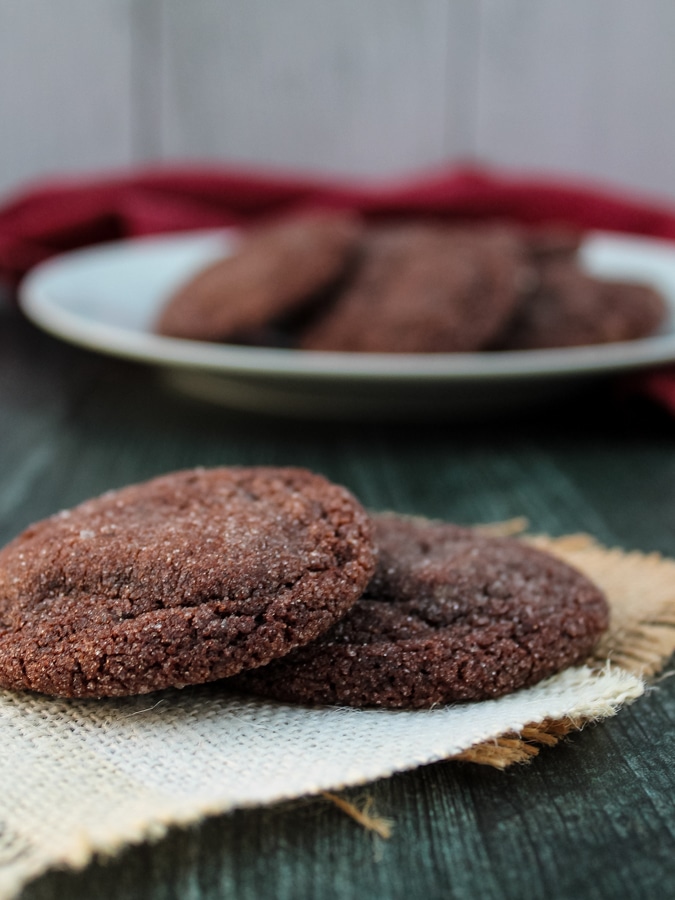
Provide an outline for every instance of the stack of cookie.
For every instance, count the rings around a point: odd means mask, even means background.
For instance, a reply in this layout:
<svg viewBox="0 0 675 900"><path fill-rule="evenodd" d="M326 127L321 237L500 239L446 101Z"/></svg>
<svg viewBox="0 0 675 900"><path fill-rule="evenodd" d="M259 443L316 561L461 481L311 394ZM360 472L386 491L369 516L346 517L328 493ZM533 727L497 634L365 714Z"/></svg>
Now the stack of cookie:
<svg viewBox="0 0 675 900"><path fill-rule="evenodd" d="M471 529L392 514L368 514L350 492L307 470L256 467L185 470L109 493L29 527L0 552L0 687L85 698L131 695L223 679L237 689L292 702L390 708L427 708L437 704L494 698L535 683L586 658L608 623L608 607L601 590L567 564L514 539L488 537Z"/></svg>
<svg viewBox="0 0 675 900"><path fill-rule="evenodd" d="M288 347L318 351L412 353L498 351L572 346L630 340L654 334L665 319L665 300L648 285L596 279L585 273L578 262L579 234L563 229L532 229L502 224L454 226L418 221L369 226L354 213L329 211L292 217L261 227L242 238L234 253L206 267L168 299L155 326L161 335L186 339Z"/></svg>

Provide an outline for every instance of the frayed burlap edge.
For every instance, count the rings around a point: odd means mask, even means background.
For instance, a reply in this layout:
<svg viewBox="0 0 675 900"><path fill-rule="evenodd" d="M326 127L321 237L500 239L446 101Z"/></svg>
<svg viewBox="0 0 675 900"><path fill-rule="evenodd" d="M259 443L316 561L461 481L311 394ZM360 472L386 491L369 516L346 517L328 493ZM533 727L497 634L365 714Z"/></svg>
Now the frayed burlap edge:
<svg viewBox="0 0 675 900"><path fill-rule="evenodd" d="M598 679L608 682L607 692L588 715L531 722L513 732L505 732L456 754L443 755L443 759L476 763L504 769L514 764L531 761L542 747L553 746L568 734L592 722L614 715L620 707L634 701L644 691L644 680L656 674L675 649L675 561L660 556L604 548L587 535L573 535L561 538L527 537L522 539L567 561L598 583L607 592L612 612L612 626L589 662L596 670ZM108 833L104 841L82 833L76 845L58 859L53 857L21 872L5 872L0 879L0 897L11 898L28 882L51 868L81 869L95 856L111 857L130 844L159 840L173 826L184 826L198 822L207 816L226 811L220 803L183 809L155 809L151 822L139 807L136 828L125 827L123 833ZM338 806L361 825L385 838L391 823L374 818L368 809L360 810L348 801L338 797ZM523 531L524 521L517 521L482 527L491 534L513 534ZM323 792L324 800L336 803L336 794ZM348 786L335 784L332 791ZM401 769L393 766L391 774Z"/></svg>
<svg viewBox="0 0 675 900"><path fill-rule="evenodd" d="M596 648L589 664L600 667L610 664L646 680L657 674L675 651L675 561L654 553L626 552L617 548L610 549L600 545L589 535L577 534L556 538L545 536L523 537L531 544L561 558L590 577L606 592L611 608L611 627ZM504 769L514 764L530 762L543 747L553 746L569 733L582 729L590 720L581 718L531 723L520 732L503 735L492 741L475 745L453 759ZM523 531L527 524L525 519L516 519L503 523L481 526L481 530L491 535L513 535Z"/></svg>

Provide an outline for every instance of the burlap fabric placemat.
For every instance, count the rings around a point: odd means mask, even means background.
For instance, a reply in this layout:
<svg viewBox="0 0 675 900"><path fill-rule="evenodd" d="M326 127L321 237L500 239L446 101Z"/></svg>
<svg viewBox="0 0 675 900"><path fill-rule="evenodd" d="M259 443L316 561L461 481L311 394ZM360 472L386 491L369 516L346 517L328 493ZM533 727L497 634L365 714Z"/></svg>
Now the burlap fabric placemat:
<svg viewBox="0 0 675 900"><path fill-rule="evenodd" d="M0 691L0 805L0 898L11 898L32 878L51 867L83 867L95 853L113 854L127 844L160 837L169 825L193 822L208 815L359 784L441 759L466 759L502 767L532 755L540 744L554 744L561 734L612 714L644 693L645 679L657 672L675 648L675 562L658 556L604 549L584 535L557 539L533 538L533 543L564 558L598 582L608 594L612 608L612 627L588 666L567 671L535 687L495 701L413 712L307 709L235 696L217 684L122 700L66 701Z"/></svg>

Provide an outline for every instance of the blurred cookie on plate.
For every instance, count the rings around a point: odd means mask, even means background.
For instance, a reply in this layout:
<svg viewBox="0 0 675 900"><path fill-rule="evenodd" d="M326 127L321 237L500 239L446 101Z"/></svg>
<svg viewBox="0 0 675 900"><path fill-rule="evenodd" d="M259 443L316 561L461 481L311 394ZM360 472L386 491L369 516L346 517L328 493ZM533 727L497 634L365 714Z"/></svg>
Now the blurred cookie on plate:
<svg viewBox="0 0 675 900"><path fill-rule="evenodd" d="M233 253L208 266L179 288L162 309L154 330L164 336L216 342L235 341L251 342L250 335L299 309L315 295L339 279L356 251L363 227L359 216L351 212L325 211L288 217L248 232Z"/></svg>
<svg viewBox="0 0 675 900"><path fill-rule="evenodd" d="M638 283L600 279L590 276L568 261L555 261L543 265L539 270L538 287L525 298L499 339L495 342L494 349L513 350L582 346L633 340L649 336L658 331L666 316L666 304L660 293L650 286Z"/></svg>
<svg viewBox="0 0 675 900"><path fill-rule="evenodd" d="M529 257L536 264L565 260L573 262L581 246L583 238L583 232L570 226L560 225L545 225L523 229L523 237Z"/></svg>
<svg viewBox="0 0 675 900"><path fill-rule="evenodd" d="M299 336L299 347L306 350L414 353L441 352L466 352L480 350L504 327L516 308L527 270L522 244L515 234L501 228L468 229L418 223L371 228L363 243L362 254L352 276L343 289Z"/></svg>

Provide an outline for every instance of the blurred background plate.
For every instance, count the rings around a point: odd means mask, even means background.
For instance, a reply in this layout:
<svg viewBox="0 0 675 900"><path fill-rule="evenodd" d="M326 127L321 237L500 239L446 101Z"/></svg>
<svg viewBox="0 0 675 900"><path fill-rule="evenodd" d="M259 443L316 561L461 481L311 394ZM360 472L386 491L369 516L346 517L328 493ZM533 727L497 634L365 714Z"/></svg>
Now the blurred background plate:
<svg viewBox="0 0 675 900"><path fill-rule="evenodd" d="M157 366L172 387L195 396L237 408L288 415L330 417L422 418L432 415L460 418L504 412L551 399L597 378L675 360L675 247L670 243L640 237L595 233L587 236L580 254L584 267L595 275L646 281L663 291L671 313L660 335L630 342L573 348L495 353L447 354L364 354L313 352L207 343L166 338L153 334L153 324L168 295L182 281L232 247L237 235L229 231L211 231L146 238L97 246L62 255L35 268L22 284L19 300L26 315L40 327L62 339L96 351Z"/></svg>

